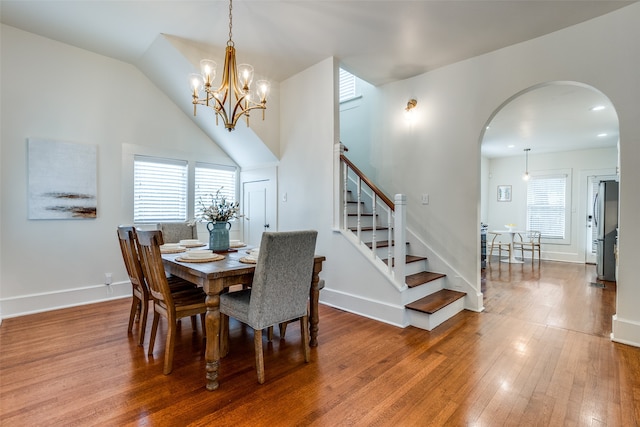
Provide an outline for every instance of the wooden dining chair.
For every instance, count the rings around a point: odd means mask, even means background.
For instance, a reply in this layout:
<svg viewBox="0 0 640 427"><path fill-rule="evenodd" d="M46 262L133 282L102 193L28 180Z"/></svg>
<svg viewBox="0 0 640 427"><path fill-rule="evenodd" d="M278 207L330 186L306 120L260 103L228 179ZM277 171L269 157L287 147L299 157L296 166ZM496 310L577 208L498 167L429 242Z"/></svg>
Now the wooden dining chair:
<svg viewBox="0 0 640 427"><path fill-rule="evenodd" d="M524 233L517 233L516 236L517 236L514 240L514 251L520 250L522 259L524 260L524 251L531 252L531 259L533 264L535 258L535 254L537 251L538 258L538 262L542 261L541 260L541 232L537 231L527 231Z"/></svg>
<svg viewBox="0 0 640 427"><path fill-rule="evenodd" d="M145 280L143 270L141 265L136 242L137 238L134 226L119 226L117 231L120 247L125 265L132 287L132 300L128 325L128 332L132 331L134 322L137 319L139 323L139 345L143 347L150 299L149 288ZM180 292L184 290L195 288L195 285L180 278L172 277L168 281L172 292Z"/></svg>
<svg viewBox="0 0 640 427"><path fill-rule="evenodd" d="M225 318L222 323L228 322L227 315L251 327L254 331L255 361L258 381L261 385L265 380L262 335L262 330L293 319L300 319L301 340L305 363L310 361L308 318L308 303L313 267L317 231L267 232L263 233L257 262L251 288L220 295L220 312ZM222 339L227 339L226 334Z"/></svg>
<svg viewBox="0 0 640 427"><path fill-rule="evenodd" d="M492 232L487 233L492 236L491 241L488 257L487 259L490 264L493 253L494 249L498 249L498 259L500 259L504 250L507 254L508 258L511 258L511 247L510 243L501 241L502 233Z"/></svg>
<svg viewBox="0 0 640 427"><path fill-rule="evenodd" d="M164 375L170 374L172 370L175 341L178 320L185 317L190 317L200 314L203 334L205 330L204 316L206 312L205 299L206 295L201 288L194 288L183 290L179 292L172 292L164 268L161 256L160 247L163 243L161 230L139 231L137 235L137 244L141 262L146 281L149 286L150 295L153 301L154 314L148 350L148 354L152 356L159 322L161 316L166 318L168 324L165 348L164 367ZM194 323L194 332L197 325Z"/></svg>

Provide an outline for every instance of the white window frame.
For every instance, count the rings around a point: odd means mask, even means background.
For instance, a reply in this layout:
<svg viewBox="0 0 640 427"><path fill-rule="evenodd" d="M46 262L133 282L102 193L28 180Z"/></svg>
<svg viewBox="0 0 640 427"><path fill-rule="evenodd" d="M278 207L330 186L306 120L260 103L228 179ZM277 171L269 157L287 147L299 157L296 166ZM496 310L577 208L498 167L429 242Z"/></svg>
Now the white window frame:
<svg viewBox="0 0 640 427"><path fill-rule="evenodd" d="M237 168L230 166L214 164L210 163L196 162L194 172L194 203L193 208L196 219L202 214L202 207L200 199L206 207L210 204L217 191L221 188L221 195L224 196L227 202L235 202L238 198L238 177Z"/></svg>
<svg viewBox="0 0 640 427"><path fill-rule="evenodd" d="M146 153L147 150L135 149L139 146L133 146L125 145L125 157L131 156L129 166L125 170L129 171L124 174L123 189L125 194L130 194L131 206L131 216L133 223L143 226L146 224L156 224L162 222L181 222L193 220L199 220L198 213L196 206L195 174L196 168L211 168L234 172L233 188L227 188L227 200L239 200L239 169L235 166L213 163L200 162L193 159L178 158L183 156L178 153L163 153L165 156L157 156L152 153ZM182 164L186 165L187 171L186 182L187 180L186 189L183 194L186 202L186 214L184 218L168 219L164 218L156 219L141 217L137 216L135 212L135 162L140 159L151 162L171 164ZM229 181L225 181L227 187L231 187ZM146 154L137 154L141 151ZM231 198L229 194L234 194ZM233 229L238 228L234 225Z"/></svg>
<svg viewBox="0 0 640 427"><path fill-rule="evenodd" d="M135 223L183 222L187 220L188 212L188 187L189 166L186 160L171 159L139 155L134 155L133 195L133 219Z"/></svg>
<svg viewBox="0 0 640 427"><path fill-rule="evenodd" d="M339 70L339 102L341 103L349 101L360 97L357 94L357 87L356 76L341 68Z"/></svg>
<svg viewBox="0 0 640 427"><path fill-rule="evenodd" d="M571 216L572 190L571 169L565 169L561 170L533 172L530 172L530 179L527 184L526 221L528 230L542 231L542 238L549 243L560 244L570 244L571 240ZM557 179L559 178L564 179L564 205L561 211L562 212L564 224L563 225L562 235L556 234L550 235L548 231L538 225L533 221L531 216L532 200L531 201L533 184L537 181L539 182L545 179ZM545 209L543 204L539 209Z"/></svg>

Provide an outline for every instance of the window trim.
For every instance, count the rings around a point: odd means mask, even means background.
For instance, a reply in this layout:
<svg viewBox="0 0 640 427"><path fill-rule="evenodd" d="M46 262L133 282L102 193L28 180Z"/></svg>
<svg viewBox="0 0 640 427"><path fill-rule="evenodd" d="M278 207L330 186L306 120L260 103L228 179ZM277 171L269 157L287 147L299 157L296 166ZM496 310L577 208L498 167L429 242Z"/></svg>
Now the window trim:
<svg viewBox="0 0 640 427"><path fill-rule="evenodd" d="M564 197L565 201L564 212L564 238L556 237L550 237L543 234L541 239L547 243L555 244L570 245L571 241L572 199L572 169L560 169L558 170L536 171L530 171L530 176L531 178L526 187L526 219L527 229L529 229L529 204L528 200L531 181L537 179L559 177L561 176L565 178L565 192Z"/></svg>

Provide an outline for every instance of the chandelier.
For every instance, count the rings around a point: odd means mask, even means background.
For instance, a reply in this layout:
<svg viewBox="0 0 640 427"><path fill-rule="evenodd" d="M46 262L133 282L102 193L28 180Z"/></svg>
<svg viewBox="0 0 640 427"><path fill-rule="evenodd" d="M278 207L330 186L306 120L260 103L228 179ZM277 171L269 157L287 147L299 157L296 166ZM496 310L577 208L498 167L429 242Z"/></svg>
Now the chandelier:
<svg viewBox="0 0 640 427"><path fill-rule="evenodd" d="M247 63L236 66L236 53L232 36L232 0L229 0L229 39L227 43L224 64L220 86L214 89L212 84L216 74L216 62L205 58L200 62L201 74L191 74L189 79L192 92L192 102L194 106L194 116L196 116L197 105L203 105L214 110L216 118L216 125L218 125L218 118L221 118L226 128L229 132L233 130L239 118L245 115L247 126L249 126L249 111L255 109L263 110L263 121L266 102L270 87L270 83L265 80L257 80L257 87L255 92L251 93L251 86L253 78L253 67ZM199 97L203 90L203 97Z"/></svg>

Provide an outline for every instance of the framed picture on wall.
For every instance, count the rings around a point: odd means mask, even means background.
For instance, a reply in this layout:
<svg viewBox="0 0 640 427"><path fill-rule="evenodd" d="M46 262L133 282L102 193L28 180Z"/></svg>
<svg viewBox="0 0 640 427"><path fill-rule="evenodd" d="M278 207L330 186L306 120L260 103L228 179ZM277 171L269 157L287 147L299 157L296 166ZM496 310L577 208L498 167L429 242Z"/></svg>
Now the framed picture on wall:
<svg viewBox="0 0 640 427"><path fill-rule="evenodd" d="M512 197L511 195L512 187L511 185L498 185L497 188L497 201L500 202L510 202Z"/></svg>

